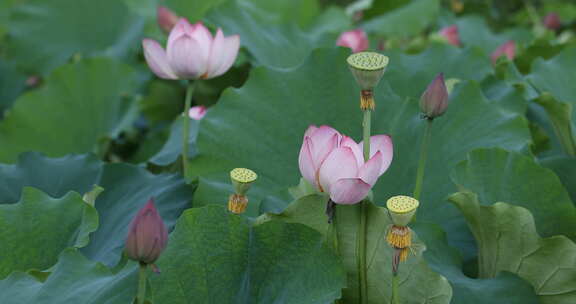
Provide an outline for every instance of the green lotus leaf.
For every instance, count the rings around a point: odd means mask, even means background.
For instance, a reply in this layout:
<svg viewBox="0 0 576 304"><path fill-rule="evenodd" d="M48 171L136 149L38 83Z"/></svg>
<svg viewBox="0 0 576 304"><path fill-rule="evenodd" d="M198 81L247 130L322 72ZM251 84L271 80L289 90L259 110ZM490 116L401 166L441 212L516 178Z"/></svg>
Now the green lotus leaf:
<svg viewBox="0 0 576 304"><path fill-rule="evenodd" d="M484 278L492 278L502 271L508 271L516 274L531 283L542 304L574 303L576 299L576 286L574 282L576 278L576 244L564 236L554 236L546 238L541 238L537 231L536 221L528 209L503 202L498 202L488 206L480 204L476 194L468 192L460 192L451 196L450 201L456 205L464 215L478 243L479 251L479 277Z"/></svg>
<svg viewBox="0 0 576 304"><path fill-rule="evenodd" d="M62 252L57 263L51 270L47 278L39 279L37 275L28 274L23 272L15 272L0 282L0 287L3 291L0 295L0 302L7 304L33 303L38 304L69 303L82 304L95 304L99 303L116 304L123 304L130 303L135 298L137 283L137 268L134 263L130 263L118 272L114 272L102 264L88 260L75 249L67 249Z"/></svg>
<svg viewBox="0 0 576 304"><path fill-rule="evenodd" d="M101 0L97 1L81 0L57 0L51 1L32 0L19 2L11 8L8 31L9 41L7 47L9 56L22 67L31 72L44 74L69 60L73 55L88 56L104 54L119 57L124 56L138 44L144 23L143 19L130 11L123 1L113 0ZM121 76L116 74L114 70L110 70L109 75Z"/></svg>
<svg viewBox="0 0 576 304"><path fill-rule="evenodd" d="M0 278L4 278L14 271L26 271L32 269L42 270L52 266L56 262L61 251L72 246L79 248L86 246L89 240L89 234L95 231L98 226L98 215L95 209L83 201L81 196L74 192L70 192L61 198L52 198L41 191L31 187L27 187L22 189L22 196L19 202L14 204L0 204L0 253Z"/></svg>
<svg viewBox="0 0 576 304"><path fill-rule="evenodd" d="M166 250L157 263L163 273L151 277L152 292L154 296L154 303L168 303L173 304L195 302L229 303L237 301L245 303L332 303L341 296L341 289L345 284L345 277L339 260L324 243L322 236L314 230L299 224L291 224L275 221L253 226L244 218L233 214L218 206L206 206L185 211L171 236Z"/></svg>
<svg viewBox="0 0 576 304"><path fill-rule="evenodd" d="M137 110L135 101L128 96L137 88L137 73L129 66L104 58L94 58L63 66L57 69L45 80L46 84L41 88L22 95L0 123L0 158L1 162L13 162L21 152L38 151L50 156L62 156L69 153L97 152L99 145L108 137L114 137L134 120Z"/></svg>

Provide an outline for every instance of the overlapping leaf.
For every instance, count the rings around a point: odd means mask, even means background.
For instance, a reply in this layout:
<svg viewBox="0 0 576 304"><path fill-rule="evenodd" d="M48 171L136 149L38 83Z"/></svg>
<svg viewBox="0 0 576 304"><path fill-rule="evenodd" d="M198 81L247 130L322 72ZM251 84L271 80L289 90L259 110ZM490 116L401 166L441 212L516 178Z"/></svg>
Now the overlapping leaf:
<svg viewBox="0 0 576 304"><path fill-rule="evenodd" d="M187 210L179 220L175 230L172 234L166 251L158 262L162 274L152 277L152 285L155 303L168 303L173 304L195 302L229 303L238 301L244 303L293 303L297 304L330 303L340 297L341 289L345 283L345 277L338 259L323 243L323 239L320 234L309 228L302 225L271 222L252 227L246 219L232 214L217 205Z"/></svg>
<svg viewBox="0 0 576 304"><path fill-rule="evenodd" d="M540 303L568 304L576 301L576 286L574 282L576 278L576 244L564 236L555 236L547 238L541 238L537 232L535 221L531 213L525 208L499 202L489 206L483 206L478 201L478 197L472 193L458 193L449 198L462 212L466 218L478 242L479 252L479 276L485 278L495 277L500 271L508 271L516 274L531 283L535 291L539 295Z"/></svg>

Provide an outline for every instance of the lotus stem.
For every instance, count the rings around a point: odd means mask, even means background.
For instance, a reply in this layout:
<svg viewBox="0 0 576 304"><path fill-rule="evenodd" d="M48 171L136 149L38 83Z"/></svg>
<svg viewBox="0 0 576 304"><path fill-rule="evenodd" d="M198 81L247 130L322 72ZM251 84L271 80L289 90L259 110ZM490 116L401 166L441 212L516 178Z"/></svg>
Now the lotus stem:
<svg viewBox="0 0 576 304"><path fill-rule="evenodd" d="M182 156L181 154L182 162L184 179L187 180L190 172L188 171L190 170L188 160L189 147L188 140L189 138L190 120L191 119L188 114L191 106L191 102L193 93L197 80L192 82L188 81L185 99L185 103L184 110L182 114L183 118L183 127L182 150Z"/></svg>
<svg viewBox="0 0 576 304"><path fill-rule="evenodd" d="M429 148L429 140L430 142L432 124L433 120L431 119L426 119L427 123L424 132L424 136L422 142L416 177L416 181L413 195L414 199L419 200L421 194L425 168L427 156Z"/></svg>
<svg viewBox="0 0 576 304"><path fill-rule="evenodd" d="M139 281L137 299L138 304L145 304L146 286L146 278L147 264L140 262L139 265Z"/></svg>

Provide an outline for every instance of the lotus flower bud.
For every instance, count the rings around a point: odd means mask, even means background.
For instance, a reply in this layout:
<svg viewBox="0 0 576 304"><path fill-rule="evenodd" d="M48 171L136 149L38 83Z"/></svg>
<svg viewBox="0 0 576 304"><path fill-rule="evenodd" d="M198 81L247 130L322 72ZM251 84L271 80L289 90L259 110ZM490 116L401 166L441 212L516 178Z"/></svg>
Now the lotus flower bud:
<svg viewBox="0 0 576 304"><path fill-rule="evenodd" d="M516 46L514 41L513 40L509 40L500 46L491 54L491 58L492 64L495 64L500 57L505 56L509 59L507 60L513 60L516 54Z"/></svg>
<svg viewBox="0 0 576 304"><path fill-rule="evenodd" d="M350 30L352 31L343 32L339 37L337 41L337 45L350 48L354 53L365 51L369 46L369 42L366 33L362 29Z"/></svg>
<svg viewBox="0 0 576 304"><path fill-rule="evenodd" d="M373 95L373 91L382 77L389 60L387 56L374 52L361 52L350 55L347 60L351 71L355 79L361 88L361 104L360 106L362 110L374 109L375 105Z"/></svg>
<svg viewBox="0 0 576 304"><path fill-rule="evenodd" d="M207 109L205 106L201 105L197 106L195 106L190 108L188 113L190 118L194 119L195 120L200 120L206 115Z"/></svg>
<svg viewBox="0 0 576 304"><path fill-rule="evenodd" d="M444 28L440 30L439 34L450 44L458 47L460 44L459 33L457 25L453 25Z"/></svg>
<svg viewBox="0 0 576 304"><path fill-rule="evenodd" d="M176 24L178 22L179 18L176 14L169 9L163 6L159 6L157 9L157 22L160 27L165 33L169 33L173 28Z"/></svg>
<svg viewBox="0 0 576 304"><path fill-rule="evenodd" d="M552 12L545 16L545 17L543 21L544 26L549 29L554 31L555 30L559 29L562 26L561 21L558 14L554 12Z"/></svg>
<svg viewBox="0 0 576 304"><path fill-rule="evenodd" d="M144 264L151 264L155 262L167 245L168 237L167 230L161 217L154 205L154 200L150 199L147 203L137 214L131 222L125 248L125 252L129 258Z"/></svg>
<svg viewBox="0 0 576 304"><path fill-rule="evenodd" d="M420 108L424 115L429 119L433 119L437 117L442 115L446 111L448 104L448 94L446 86L444 80L443 73L439 73L435 78L429 85L425 91L422 95L420 99Z"/></svg>

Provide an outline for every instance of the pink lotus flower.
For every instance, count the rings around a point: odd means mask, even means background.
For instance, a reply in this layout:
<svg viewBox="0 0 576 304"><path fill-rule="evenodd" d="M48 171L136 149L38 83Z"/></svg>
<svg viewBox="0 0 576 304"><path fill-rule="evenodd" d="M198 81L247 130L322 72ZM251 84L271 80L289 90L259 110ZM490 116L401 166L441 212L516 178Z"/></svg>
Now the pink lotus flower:
<svg viewBox="0 0 576 304"><path fill-rule="evenodd" d="M513 40L509 40L497 48L491 55L491 60L494 65L498 59L503 56L506 56L509 60L513 60L515 56L516 50L516 46L514 41Z"/></svg>
<svg viewBox="0 0 576 304"><path fill-rule="evenodd" d="M545 16L545 17L543 21L544 26L549 29L554 31L555 30L559 29L562 26L560 18L558 14L554 12L552 12Z"/></svg>
<svg viewBox="0 0 576 304"><path fill-rule="evenodd" d="M189 117L195 120L200 120L206 115L207 109L205 106L201 105L197 106L195 106L190 108L188 113Z"/></svg>
<svg viewBox="0 0 576 304"><path fill-rule="evenodd" d="M133 219L130 225L129 232L126 242L125 251L128 257L133 260L148 264L154 263L158 258L167 245L168 237L167 230L162 219L154 205L153 199L150 199L147 203L137 214Z"/></svg>
<svg viewBox="0 0 576 304"><path fill-rule="evenodd" d="M366 33L361 29L357 29L345 32L340 35L338 39L336 45L346 47L351 48L354 53L364 51L369 48L369 42Z"/></svg>
<svg viewBox="0 0 576 304"><path fill-rule="evenodd" d="M451 25L440 30L439 34L447 40L449 44L459 47L460 45L459 33L457 25Z"/></svg>
<svg viewBox="0 0 576 304"><path fill-rule="evenodd" d="M179 19L179 17L173 12L169 9L163 6L159 6L157 9L157 22L160 27L164 32L169 33L177 23Z"/></svg>
<svg viewBox="0 0 576 304"><path fill-rule="evenodd" d="M192 25L182 17L171 31L168 39L166 52L157 41L150 39L143 39L143 45L145 58L150 68L158 77L166 79L208 79L221 75L229 69L234 62L238 53L240 42L239 36L235 35L224 37L221 29L218 29L214 38L206 27L200 22Z"/></svg>
<svg viewBox="0 0 576 304"><path fill-rule="evenodd" d="M350 137L344 136L334 129L328 126L310 126L305 134L299 157L299 168L304 178L315 186L322 192L328 193L333 202L340 204L354 204L364 199L379 177L388 169L393 157L393 147L391 138L386 135L376 135L371 137L370 148L370 159L364 163L362 142L358 144Z"/></svg>

